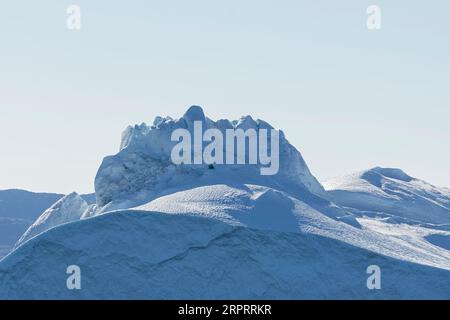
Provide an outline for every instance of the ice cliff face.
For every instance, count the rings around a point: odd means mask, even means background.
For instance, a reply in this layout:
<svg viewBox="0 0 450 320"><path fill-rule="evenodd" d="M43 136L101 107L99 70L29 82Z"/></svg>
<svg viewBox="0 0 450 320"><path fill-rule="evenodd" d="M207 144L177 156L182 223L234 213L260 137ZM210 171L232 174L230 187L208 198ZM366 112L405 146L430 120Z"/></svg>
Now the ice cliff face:
<svg viewBox="0 0 450 320"><path fill-rule="evenodd" d="M65 196L44 212L28 229L16 243L15 247L19 246L29 239L58 225L74 221L79 220L88 208L89 206L87 202L76 193L72 193L66 196Z"/></svg>
<svg viewBox="0 0 450 320"><path fill-rule="evenodd" d="M426 223L450 229L450 190L436 187L424 181L411 177L400 169L384 168L377 167L372 169L333 179L325 182L324 186L334 202L342 206L347 207L356 213L364 213L368 215L383 215L394 221L412 223Z"/></svg>
<svg viewBox="0 0 450 320"><path fill-rule="evenodd" d="M236 128L246 130L253 127L258 133L260 129L273 129L269 124L261 120L255 120L248 116L236 121L221 120L215 121L205 117L203 110L197 106L193 106L179 119L156 117L152 125L143 124L132 127L128 127L122 135L121 145L119 153L105 158L98 171L95 181L98 208L103 212L115 208L128 208L140 203L144 203L159 195L161 190L179 189L196 185L201 185L211 181L218 183L225 181L229 182L233 180L272 186L298 193L308 194L312 196L325 197L325 193L319 182L313 177L301 155L285 138L284 134L280 131L280 171L274 176L261 178L259 165L231 165L216 166L213 174L207 165L185 165L177 166L173 164L170 158L172 149L177 142L171 142L171 135L174 130L180 128L186 129L192 132L194 121L202 121L204 130L214 128L224 133L226 129Z"/></svg>

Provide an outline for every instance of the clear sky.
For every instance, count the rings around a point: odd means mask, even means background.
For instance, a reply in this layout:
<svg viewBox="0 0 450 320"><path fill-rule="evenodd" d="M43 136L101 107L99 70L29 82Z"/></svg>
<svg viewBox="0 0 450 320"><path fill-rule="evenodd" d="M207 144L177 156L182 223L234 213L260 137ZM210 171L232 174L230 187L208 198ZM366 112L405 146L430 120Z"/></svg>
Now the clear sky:
<svg viewBox="0 0 450 320"><path fill-rule="evenodd" d="M446 0L423 1L351 0L334 1L266 0L173 0L163 1L49 0L33 1L2 1L0 12L0 189L15 188L53 192L92 192L95 175L103 157L118 152L121 131L129 124L151 122L156 115L180 116L192 104L202 105L210 118L238 118L246 113L265 120L284 130L289 140L301 151L311 170L321 180L375 166L400 167L408 173L437 185L450 187L450 2ZM366 28L366 8L374 3L382 8L382 30L370 31ZM66 29L66 7L71 4L80 5L82 16L80 32Z"/></svg>

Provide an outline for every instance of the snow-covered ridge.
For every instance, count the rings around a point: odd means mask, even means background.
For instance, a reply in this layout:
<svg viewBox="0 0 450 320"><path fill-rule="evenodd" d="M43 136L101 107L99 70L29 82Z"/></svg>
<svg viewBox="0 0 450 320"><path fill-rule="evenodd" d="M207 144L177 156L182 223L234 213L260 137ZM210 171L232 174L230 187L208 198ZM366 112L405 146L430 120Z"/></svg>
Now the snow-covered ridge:
<svg viewBox="0 0 450 320"><path fill-rule="evenodd" d="M42 214L28 229L16 243L15 247L19 246L31 238L53 227L81 219L83 215L89 207L88 203L79 195L75 192L65 196L59 200Z"/></svg>
<svg viewBox="0 0 450 320"><path fill-rule="evenodd" d="M260 169L258 165L229 165L215 166L213 175L208 165L174 165L170 158L171 152L176 142L171 141L171 135L174 130L180 128L192 131L194 121L201 121L205 130L213 128L217 129L224 133L226 129L255 129L258 133L259 129L274 129L267 122L247 116L235 121L223 120L213 121L205 116L203 110L197 106L191 106L181 118L175 119L168 117L156 117L152 125L142 124L127 128L122 135L120 150L118 154L105 158L96 176L95 185L98 209L103 212L113 209L131 207L137 204L146 202L159 195L157 190L164 190L199 184L199 178L215 175L215 183L220 183L220 179L226 179L230 181L244 177L248 183L262 184L306 191L320 197L325 197L325 193L321 185L310 172L300 153L287 141L282 131L279 132L280 138L280 170L276 175L268 179L260 177Z"/></svg>
<svg viewBox="0 0 450 320"><path fill-rule="evenodd" d="M439 188L419 179L414 178L399 169L385 168L376 167L372 169L333 179L322 183L334 202L340 205L354 209L353 212L382 213L388 214L393 217L404 219L410 222L425 223L436 225L450 225L450 191L446 188Z"/></svg>
<svg viewBox="0 0 450 320"><path fill-rule="evenodd" d="M8 190L0 190L0 258L6 255L12 250L19 239L42 213L63 197L63 194L41 193L36 193L28 191L16 189L10 189ZM95 194L85 194L80 196L90 204L95 203Z"/></svg>

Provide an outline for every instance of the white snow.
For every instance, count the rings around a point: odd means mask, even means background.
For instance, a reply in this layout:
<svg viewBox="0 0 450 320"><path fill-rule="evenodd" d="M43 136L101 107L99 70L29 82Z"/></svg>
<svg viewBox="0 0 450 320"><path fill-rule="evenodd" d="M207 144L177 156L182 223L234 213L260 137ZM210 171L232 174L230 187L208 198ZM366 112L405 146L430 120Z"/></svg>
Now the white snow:
<svg viewBox="0 0 450 320"><path fill-rule="evenodd" d="M450 270L450 252L440 247L433 246L424 240L427 235L434 234L450 235L450 232L438 231L423 228L417 229L410 227L410 229L403 228L401 235L418 241L400 241L387 232L380 232L375 228L357 228L331 218L316 210L306 203L290 196L283 192L270 188L252 185L240 185L236 184L232 186L222 185L211 185L187 190L159 198L145 205L135 208L138 210L162 212L167 214L190 215L210 218L234 225L239 225L254 229L287 232L298 232L311 233L331 238L381 254L399 259ZM358 222L364 221L363 227L367 227L370 220L358 220ZM395 230L401 230L397 225Z"/></svg>
<svg viewBox="0 0 450 320"><path fill-rule="evenodd" d="M174 166L169 159L172 146L170 135L175 128L192 129L192 121L203 121L207 128L270 128L269 123L246 116L238 120L220 120L216 122L207 118L200 107L192 106L181 119L156 117L152 125L143 124L127 128L123 134L119 153L105 158L97 174L95 183L97 204L91 207L76 194L68 195L44 213L21 239L19 247L0 262L0 298L117 299L261 299L272 298L298 299L307 298L346 299L427 298L450 299L450 253L448 249L450 192L409 176L399 169L376 168L327 182L324 189L310 172L300 153L280 134L280 173L270 177L260 175L258 166L215 166L213 170L204 165ZM83 276L83 290L70 292L66 287L66 267L73 264L80 266ZM368 265L379 265L383 273L383 290L369 291L366 286Z"/></svg>
<svg viewBox="0 0 450 320"><path fill-rule="evenodd" d="M438 188L426 182L409 176L399 169L376 168L337 178L324 182L323 185L333 201L339 205L347 207L357 214L363 213L367 215L381 215L385 217L391 217L392 221L423 224L433 227L450 228L450 191L445 188Z"/></svg>
<svg viewBox="0 0 450 320"><path fill-rule="evenodd" d="M430 298L450 299L449 271L393 259L329 238L307 233L265 231L229 224L218 220L191 216L127 210L103 215L56 227L24 244L0 263L0 298L15 299L19 298L96 299L312 299L379 299ZM82 290L66 290L66 267L73 264L78 265L82 271ZM366 270L369 265L379 265L382 269L382 290L368 290L366 286L367 275Z"/></svg>
<svg viewBox="0 0 450 320"><path fill-rule="evenodd" d="M102 212L123 208L145 203L159 195L159 191L171 188L181 188L196 184L201 177L210 173L207 165L175 166L170 159L171 151L176 142L171 142L171 133L179 127L193 131L193 121L202 121L205 128L216 128L222 131L229 127L246 129L252 128L258 131L262 128L272 128L269 124L261 120L254 120L248 116L235 121L221 120L216 122L206 117L200 107L194 105L179 119L157 117L151 126L144 124L128 127L122 135L121 149L118 154L105 158L97 174L95 182L98 210ZM310 172L300 153L285 139L284 134L280 131L280 170L278 174L269 178L260 176L260 170L258 165L230 165L216 166L216 170L221 172L214 177L217 183L221 177L226 182L234 178L239 180L239 175L244 175L248 182L287 188L303 189L315 195L323 197L325 193L321 185Z"/></svg>
<svg viewBox="0 0 450 320"><path fill-rule="evenodd" d="M66 196L65 196L48 209L33 223L16 243L15 247L19 246L31 238L53 227L80 219L89 206L85 200L76 193L72 193Z"/></svg>

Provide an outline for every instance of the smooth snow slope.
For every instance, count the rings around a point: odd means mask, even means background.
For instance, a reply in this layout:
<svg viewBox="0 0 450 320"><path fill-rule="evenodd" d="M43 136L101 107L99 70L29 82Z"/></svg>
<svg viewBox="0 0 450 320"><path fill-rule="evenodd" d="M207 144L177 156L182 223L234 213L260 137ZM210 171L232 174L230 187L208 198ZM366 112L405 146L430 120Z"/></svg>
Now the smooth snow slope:
<svg viewBox="0 0 450 320"><path fill-rule="evenodd" d="M120 211L56 227L32 239L19 248L0 263L0 299L42 298L67 299L290 299L340 299L431 298L450 299L450 271L418 265L381 256L336 240L314 234L258 230L229 224L218 220L184 215L175 215L138 211ZM366 267L376 264L382 268L382 290L368 290L366 286ZM81 268L82 289L71 291L66 288L66 268L74 263Z"/></svg>
<svg viewBox="0 0 450 320"><path fill-rule="evenodd" d="M65 196L61 194L43 193L35 193L23 190L13 190L0 190L0 258L9 253L20 238L40 215L57 201ZM87 203L91 204L95 203L95 194L80 195Z"/></svg>
<svg viewBox="0 0 450 320"><path fill-rule="evenodd" d="M384 255L403 260L450 270L450 252L439 246L434 245L426 241L425 237L432 235L450 236L450 232L430 229L426 232L419 233L414 228L398 231L403 237L398 237L378 229L368 227L368 222L362 220L364 228L358 228L328 216L310 206L306 203L277 190L262 186L237 183L233 185L209 185L171 194L154 200L147 204L136 208L137 210L154 211L178 215L191 215L219 220L234 225L239 225L255 229L285 232L302 232L325 236ZM408 241L411 237L415 241Z"/></svg>
<svg viewBox="0 0 450 320"><path fill-rule="evenodd" d="M324 182L323 185L334 202L350 209L354 213L359 215L363 214L390 218L391 222L402 222L412 224L425 224L430 227L434 228L438 227L450 230L450 190L446 188L438 188L424 181L411 177L399 169L382 168L378 167L369 170L337 178Z"/></svg>
<svg viewBox="0 0 450 320"><path fill-rule="evenodd" d="M33 223L16 243L15 247L19 246L26 241L35 236L51 228L61 224L70 222L81 219L82 215L88 208L88 204L81 196L76 193L71 193L58 201L48 209Z"/></svg>

